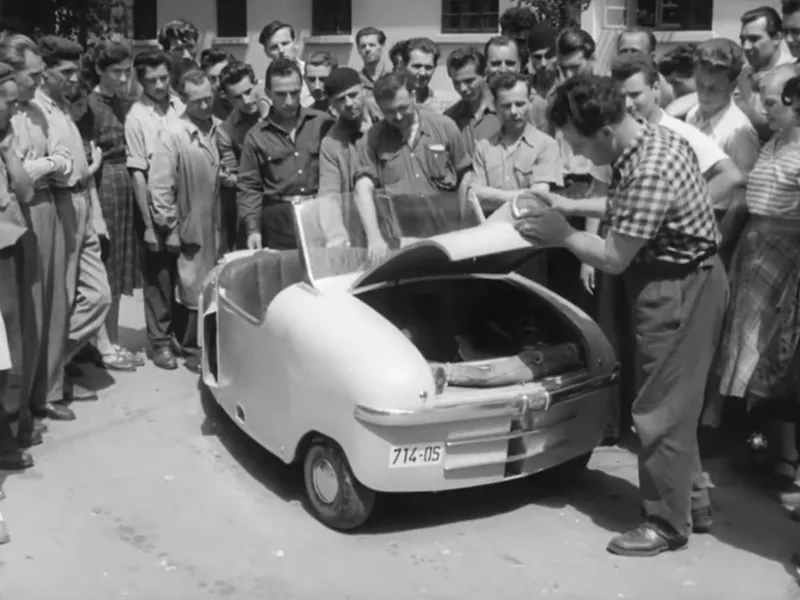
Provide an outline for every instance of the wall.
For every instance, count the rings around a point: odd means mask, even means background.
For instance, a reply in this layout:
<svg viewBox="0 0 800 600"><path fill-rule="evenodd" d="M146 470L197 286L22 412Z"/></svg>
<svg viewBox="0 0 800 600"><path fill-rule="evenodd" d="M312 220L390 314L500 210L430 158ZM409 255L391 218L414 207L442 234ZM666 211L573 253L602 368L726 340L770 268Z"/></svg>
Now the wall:
<svg viewBox="0 0 800 600"><path fill-rule="evenodd" d="M293 24L298 31L304 56L316 50L326 50L335 54L341 63L359 68L361 63L351 36L324 36L320 38L311 37L311 0L248 0L249 37L242 40L214 40L216 27L216 0L158 0L158 18L159 24L178 17L190 19L201 31L201 44L205 47L213 43L228 50L236 56L249 62L258 74L264 73L268 61L257 39L262 27L272 20L282 20ZM449 53L458 47L467 44L484 44L490 35L442 35L440 28L442 3L438 0L352 0L353 32L370 25L383 29L387 36L386 51L398 40L421 36L430 37L441 47L442 55L431 86L448 94L454 93L444 66ZM500 14L511 5L512 0L500 0Z"/></svg>

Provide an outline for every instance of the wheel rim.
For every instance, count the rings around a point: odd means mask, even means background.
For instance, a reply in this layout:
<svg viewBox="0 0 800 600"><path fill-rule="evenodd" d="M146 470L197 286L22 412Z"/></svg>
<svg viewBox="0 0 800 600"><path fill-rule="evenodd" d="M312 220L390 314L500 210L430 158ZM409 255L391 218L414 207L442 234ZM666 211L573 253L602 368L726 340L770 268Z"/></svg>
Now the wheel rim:
<svg viewBox="0 0 800 600"><path fill-rule="evenodd" d="M328 460L321 459L315 462L312 471L312 481L315 493L320 500L327 504L332 504L335 500L338 494L339 488L338 478L334 468Z"/></svg>

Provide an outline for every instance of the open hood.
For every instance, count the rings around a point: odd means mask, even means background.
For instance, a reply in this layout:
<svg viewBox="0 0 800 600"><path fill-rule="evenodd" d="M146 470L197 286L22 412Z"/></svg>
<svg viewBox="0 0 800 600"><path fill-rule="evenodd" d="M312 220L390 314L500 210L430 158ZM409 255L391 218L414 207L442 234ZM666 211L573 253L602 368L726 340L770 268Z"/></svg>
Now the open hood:
<svg viewBox="0 0 800 600"><path fill-rule="evenodd" d="M542 248L532 245L521 236L509 221L499 220L486 222L476 227L440 235L420 241L400 250L385 262L366 272L353 284L352 290L387 282L425 277L467 274L503 274L511 272Z"/></svg>

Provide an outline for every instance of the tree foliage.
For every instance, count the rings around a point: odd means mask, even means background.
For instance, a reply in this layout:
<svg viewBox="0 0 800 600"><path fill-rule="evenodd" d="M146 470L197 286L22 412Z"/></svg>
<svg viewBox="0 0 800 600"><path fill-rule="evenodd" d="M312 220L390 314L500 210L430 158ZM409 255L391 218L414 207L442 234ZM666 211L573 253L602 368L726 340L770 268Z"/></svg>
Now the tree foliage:
<svg viewBox="0 0 800 600"><path fill-rule="evenodd" d="M555 29L560 30L567 27L580 26L580 14L590 6L591 0L515 0L515 6L522 8L528 8L536 16L538 21L549 21Z"/></svg>
<svg viewBox="0 0 800 600"><path fill-rule="evenodd" d="M76 39L84 44L96 37L114 32L128 34L130 29L130 6L123 0L3 0L0 4L0 27L26 34L34 38L45 35L53 34Z"/></svg>

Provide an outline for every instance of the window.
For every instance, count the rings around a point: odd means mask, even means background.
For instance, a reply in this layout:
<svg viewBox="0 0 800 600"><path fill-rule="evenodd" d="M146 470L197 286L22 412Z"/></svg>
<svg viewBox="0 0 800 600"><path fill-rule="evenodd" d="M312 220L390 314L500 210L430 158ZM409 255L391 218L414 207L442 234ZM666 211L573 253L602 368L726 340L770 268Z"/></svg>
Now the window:
<svg viewBox="0 0 800 600"><path fill-rule="evenodd" d="M708 31L712 30L713 2L706 0L638 0L637 5L636 21L638 26L659 30Z"/></svg>
<svg viewBox="0 0 800 600"><path fill-rule="evenodd" d="M248 36L247 19L247 0L217 0L216 4L217 26L217 36L223 38L240 38Z"/></svg>
<svg viewBox="0 0 800 600"><path fill-rule="evenodd" d="M497 33L499 28L499 0L442 0L442 33Z"/></svg>
<svg viewBox="0 0 800 600"><path fill-rule="evenodd" d="M312 0L312 35L348 35L352 33L352 15L351 0Z"/></svg>
<svg viewBox="0 0 800 600"><path fill-rule="evenodd" d="M152 40L157 38L158 30L157 0L134 0L133 5L133 40Z"/></svg>

